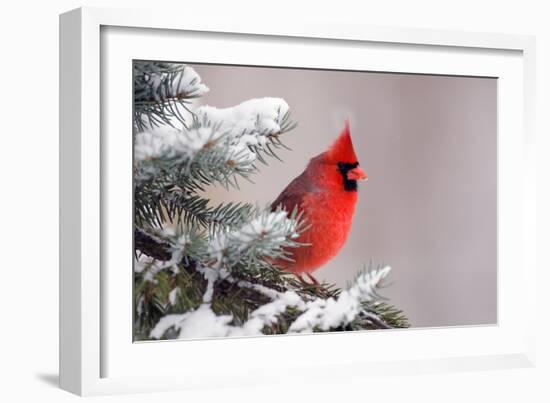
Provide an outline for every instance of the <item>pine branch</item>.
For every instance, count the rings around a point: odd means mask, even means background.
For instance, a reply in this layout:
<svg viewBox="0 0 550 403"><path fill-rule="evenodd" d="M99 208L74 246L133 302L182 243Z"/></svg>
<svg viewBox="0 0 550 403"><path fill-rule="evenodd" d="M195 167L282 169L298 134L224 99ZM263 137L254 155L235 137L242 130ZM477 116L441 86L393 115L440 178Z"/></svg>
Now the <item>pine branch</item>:
<svg viewBox="0 0 550 403"><path fill-rule="evenodd" d="M216 210L209 209L206 201L193 194L213 184L220 184L226 188L233 187L238 188L237 176L249 181L251 175L257 171L255 159L267 165L266 156L277 158L277 150L285 147L278 137L295 127L288 112L277 110L277 116L273 120L253 123L246 131L235 131L235 127L223 129L223 122L212 123L205 112L199 112L203 119L195 118L190 129L145 132L137 133L134 171L135 185L134 191L136 210L136 217L140 222L152 226L161 226L166 222L182 219L190 224L198 223L209 226L213 223L221 223L221 215L230 212L220 205ZM209 219L214 213L219 220ZM225 214L223 218L232 218Z"/></svg>
<svg viewBox="0 0 550 403"><path fill-rule="evenodd" d="M135 202L135 215L136 223L141 226L160 227L168 223L189 228L198 226L206 229L211 235L223 229L238 226L254 215L256 208L250 204L229 202L211 206L209 200L190 192L186 192L177 186L160 188L155 191L142 187L136 188L134 196Z"/></svg>
<svg viewBox="0 0 550 403"><path fill-rule="evenodd" d="M171 249L172 245L168 242L148 233L138 227L134 227L134 248L155 259L163 261L167 261L171 259L172 255Z"/></svg>
<svg viewBox="0 0 550 403"><path fill-rule="evenodd" d="M186 310L184 314L174 314L170 308L166 315L162 316L150 330L150 338L159 338L233 336L259 334L275 334L310 331L338 331L368 329L384 329L407 326L406 322L397 322L383 309L375 309L379 301L374 292L379 286L380 278L387 276L388 268L378 268L366 273L362 271L362 277L358 277L358 282L364 281L357 289L363 289L354 299L349 299L354 289L330 291L319 288L313 293L310 289L305 290L303 283L294 283L289 275L281 272L277 284L266 283L262 284L239 280L235 277L238 273L232 274L225 272L216 278L215 285L211 292L213 299L206 302L198 298L192 309ZM371 301L369 311L360 307L355 313L342 309L342 305L353 305L356 301ZM190 323L195 316L200 317L204 327L195 331ZM206 283L192 285L206 294L210 282L207 278ZM365 287L366 281L370 283L371 287ZM210 269L201 269L201 274ZM213 327L209 328L208 321Z"/></svg>
<svg viewBox="0 0 550 403"><path fill-rule="evenodd" d="M285 147L280 136L296 127L285 101L277 98L263 98L246 101L232 108L219 109L210 106L192 107L191 100L209 91L193 68L180 64L153 62L135 62L134 67L134 200L135 218L134 241L135 250L134 279L134 335L137 340L186 337L206 337L393 328L408 326L407 319L400 310L387 303L377 292L389 268L381 267L362 270L352 285L343 291L332 284L309 285L277 267L277 262L291 259L295 248L308 247L296 241L308 225L297 211L290 212L262 210L245 203L224 203L214 206L198 193L213 185L238 188L240 179L249 180L261 164L267 164L269 158L280 159L279 151Z"/></svg>
<svg viewBox="0 0 550 403"><path fill-rule="evenodd" d="M277 117L266 120L258 121L259 115L249 116L257 119L243 128L239 125L232 126L224 121L213 122L210 115L199 108L190 129L169 129L143 131L136 134L135 143L135 177L136 183L155 181L164 181L191 191L201 190L214 183L219 183L225 187L234 186L238 187L234 177L239 176L246 179L257 170L255 160L267 165L266 156L278 158L277 150L285 147L279 136L296 127L288 111L284 112L278 107ZM251 106L243 104L245 110ZM208 113L214 113L210 108Z"/></svg>
<svg viewBox="0 0 550 403"><path fill-rule="evenodd" d="M165 125L174 126L174 121L181 123L185 127L190 114L189 100L202 96L209 91L208 87L202 83L200 78L193 68L180 64L152 62L140 62L134 62L134 125L138 131Z"/></svg>

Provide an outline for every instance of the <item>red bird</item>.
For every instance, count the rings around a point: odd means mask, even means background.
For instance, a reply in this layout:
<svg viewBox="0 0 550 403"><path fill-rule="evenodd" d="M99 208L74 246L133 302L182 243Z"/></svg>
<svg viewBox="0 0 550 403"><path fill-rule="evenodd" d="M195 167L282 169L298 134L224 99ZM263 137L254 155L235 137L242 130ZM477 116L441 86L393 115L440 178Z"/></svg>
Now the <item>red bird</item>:
<svg viewBox="0 0 550 403"><path fill-rule="evenodd" d="M288 185L271 205L272 210L279 208L289 212L296 208L303 213L303 217L309 226L299 237L297 242L309 244L292 250L292 262L280 260L275 263L284 270L294 273L302 280L302 274L306 274L314 283L318 284L317 280L310 274L333 258L343 246L350 231L358 195L357 190L358 186L357 180L367 180L367 175L359 166L350 135L349 123L346 121L344 129L331 147L325 152L311 159L305 170Z"/></svg>

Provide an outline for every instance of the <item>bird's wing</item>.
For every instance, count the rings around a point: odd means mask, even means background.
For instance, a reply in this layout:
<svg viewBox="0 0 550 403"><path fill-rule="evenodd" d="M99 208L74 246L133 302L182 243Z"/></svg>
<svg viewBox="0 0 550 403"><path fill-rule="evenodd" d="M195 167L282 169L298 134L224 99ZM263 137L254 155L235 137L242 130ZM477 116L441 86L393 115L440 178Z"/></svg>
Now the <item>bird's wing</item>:
<svg viewBox="0 0 550 403"><path fill-rule="evenodd" d="M291 212L296 206L300 210L305 195L313 191L314 191L309 184L310 182L305 179L305 172L293 180L281 193L271 205L272 212L280 206L287 212Z"/></svg>
<svg viewBox="0 0 550 403"><path fill-rule="evenodd" d="M305 178L305 172L289 183L285 189L280 194L277 198L271 205L271 210L274 211L281 208L289 214L296 208L300 214L305 212L307 196L310 192L315 191ZM276 261L276 265L287 271L293 271L298 257L303 260L307 260L311 252L308 247L300 247L299 250L293 247L288 249L292 260L280 259ZM310 244L309 231L304 231L296 241L306 244Z"/></svg>

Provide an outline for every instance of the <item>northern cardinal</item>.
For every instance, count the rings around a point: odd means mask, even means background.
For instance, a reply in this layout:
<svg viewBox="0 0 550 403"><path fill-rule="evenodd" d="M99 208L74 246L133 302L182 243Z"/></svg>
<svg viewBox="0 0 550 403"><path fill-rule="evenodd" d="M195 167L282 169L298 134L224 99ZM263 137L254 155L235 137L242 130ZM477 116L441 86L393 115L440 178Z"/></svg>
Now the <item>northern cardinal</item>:
<svg viewBox="0 0 550 403"><path fill-rule="evenodd" d="M289 213L296 208L303 213L303 217L309 226L296 240L307 245L292 250L292 262L280 260L276 264L286 271L294 273L303 281L302 274L307 275L315 284L319 283L310 273L316 270L333 258L343 246L349 234L351 227L358 195L358 180L367 180L367 175L360 167L355 153L350 134L349 122L346 121L345 126L338 138L328 150L311 159L305 170L288 185L271 205L272 210L281 208Z"/></svg>

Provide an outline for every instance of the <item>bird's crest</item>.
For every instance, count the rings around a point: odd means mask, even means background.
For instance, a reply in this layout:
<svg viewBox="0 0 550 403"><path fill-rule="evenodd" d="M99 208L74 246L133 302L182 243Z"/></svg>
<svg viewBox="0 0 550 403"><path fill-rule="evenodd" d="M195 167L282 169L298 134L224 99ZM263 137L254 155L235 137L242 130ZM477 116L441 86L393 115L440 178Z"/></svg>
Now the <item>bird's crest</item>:
<svg viewBox="0 0 550 403"><path fill-rule="evenodd" d="M332 145L327 151L325 155L326 160L333 162L353 163L357 162L357 158L354 149L350 133L349 120L346 119L344 128L343 129L339 136Z"/></svg>

